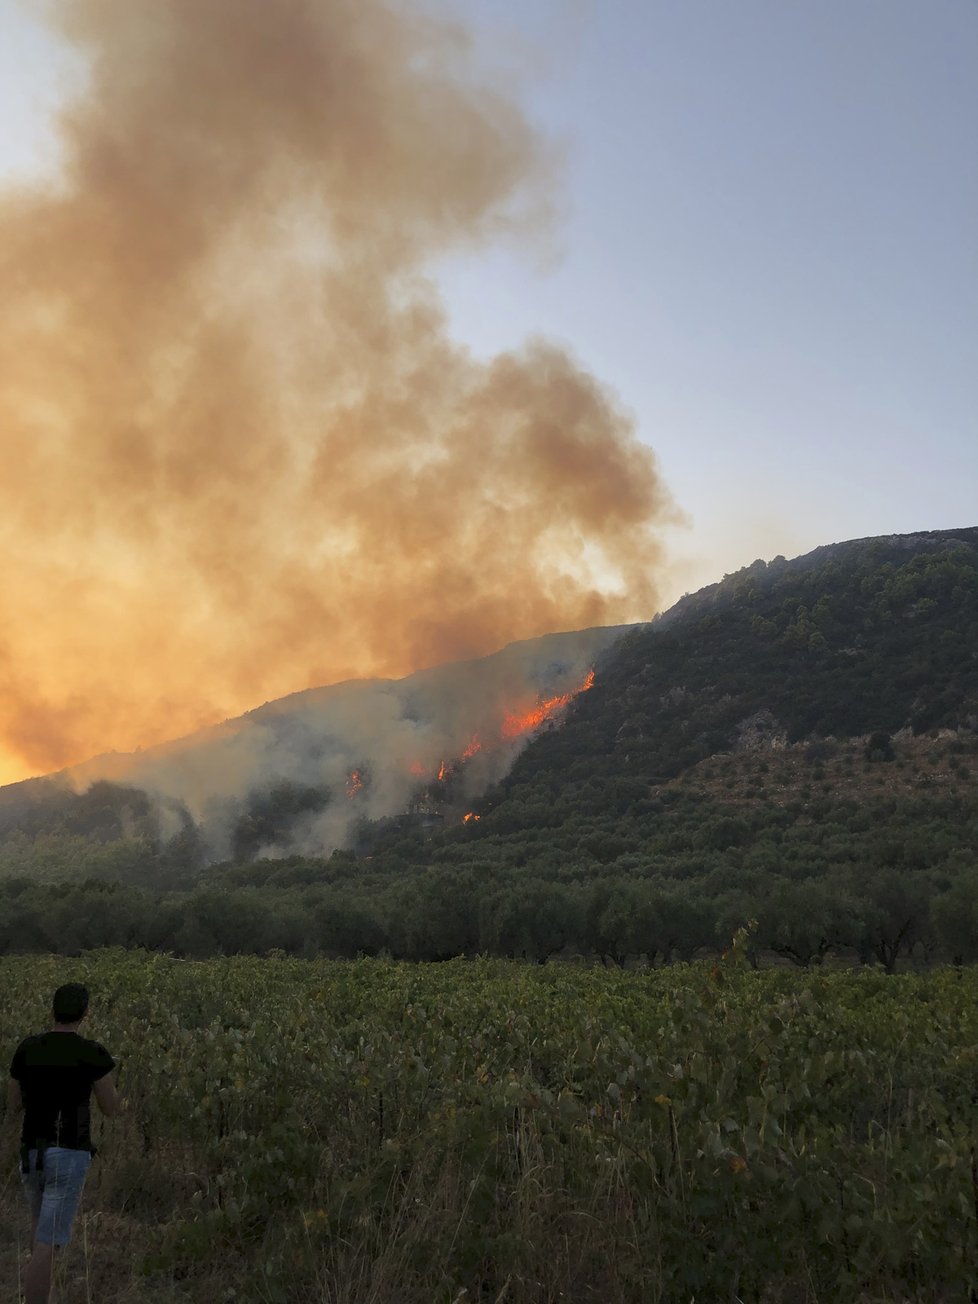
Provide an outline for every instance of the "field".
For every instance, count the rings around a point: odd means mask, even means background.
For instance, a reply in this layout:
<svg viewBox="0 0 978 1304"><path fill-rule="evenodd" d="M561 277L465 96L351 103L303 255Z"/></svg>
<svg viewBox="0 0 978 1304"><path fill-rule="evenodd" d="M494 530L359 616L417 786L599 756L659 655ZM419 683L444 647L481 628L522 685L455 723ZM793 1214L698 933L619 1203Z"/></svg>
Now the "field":
<svg viewBox="0 0 978 1304"><path fill-rule="evenodd" d="M85 980L94 1000L86 1031L116 1053L127 1114L99 1124L99 1144L72 1246L59 1257L58 1304L175 1304L179 1301L353 1304L547 1304L558 1301L634 1304L727 1302L950 1301L966 1300L978 1251L978 1188L974 1167L978 1042L978 971L945 969L921 976L749 969L735 947L724 961L639 973L494 961L454 961L438 965L233 958L196 962L122 951L0 959L0 1048L8 1059L19 1038L46 1025L49 994L62 981ZM14 1165L15 1120L6 1118L0 1184L0 1272L11 1299L28 1232Z"/></svg>

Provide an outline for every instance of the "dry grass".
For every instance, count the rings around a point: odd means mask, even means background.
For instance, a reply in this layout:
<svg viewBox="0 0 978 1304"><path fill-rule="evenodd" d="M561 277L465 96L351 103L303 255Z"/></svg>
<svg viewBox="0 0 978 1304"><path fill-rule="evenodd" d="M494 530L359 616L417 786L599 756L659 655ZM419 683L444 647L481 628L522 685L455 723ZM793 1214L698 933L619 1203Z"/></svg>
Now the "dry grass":
<svg viewBox="0 0 978 1304"><path fill-rule="evenodd" d="M123 1196L127 1188L137 1195L132 1167L125 1161L107 1165L96 1159L91 1169L70 1245L56 1253L51 1304L187 1304L191 1301L220 1301L224 1292L220 1281L200 1279L191 1284L180 1284L173 1274L144 1275L139 1268L158 1243L161 1222L134 1198L131 1208L113 1208L128 1203ZM30 1217L15 1170L0 1179L0 1280L6 1284L2 1299L19 1300L23 1272L29 1259ZM157 1169L144 1184L141 1192L154 1206L167 1177Z"/></svg>
<svg viewBox="0 0 978 1304"><path fill-rule="evenodd" d="M492 1159L514 1174L502 1189L487 1171L490 1151L479 1166L469 1156L443 1149L421 1153L388 1187L385 1197L351 1217L343 1208L288 1212L269 1227L253 1229L238 1250L230 1241L215 1242L213 1255L181 1261L164 1252L165 1268L151 1267L197 1180L188 1166L189 1154L171 1147L145 1156L120 1144L130 1129L113 1139L113 1153L100 1155L91 1168L71 1245L57 1255L52 1304L308 1304L578 1304L665 1304L652 1279L637 1296L634 1267L650 1253L640 1231L635 1193L629 1189L624 1152L601 1167L585 1200L571 1194L563 1162L547 1155L544 1140L529 1111L518 1111L513 1127L500 1134ZM16 1284L26 1262L29 1217L14 1173L0 1188L0 1280ZM438 1267L480 1232L497 1248L471 1260L468 1290ZM511 1242L513 1252L502 1259L497 1251L501 1236ZM266 1279L261 1270L265 1262L275 1267Z"/></svg>

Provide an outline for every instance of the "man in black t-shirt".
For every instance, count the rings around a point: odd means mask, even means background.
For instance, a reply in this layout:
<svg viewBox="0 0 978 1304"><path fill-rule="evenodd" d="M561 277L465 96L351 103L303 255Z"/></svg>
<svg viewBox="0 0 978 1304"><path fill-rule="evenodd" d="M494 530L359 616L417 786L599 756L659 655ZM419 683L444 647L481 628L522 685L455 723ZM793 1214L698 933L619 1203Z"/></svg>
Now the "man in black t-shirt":
<svg viewBox="0 0 978 1304"><path fill-rule="evenodd" d="M94 1149L91 1139L89 1102L93 1090L101 1112L109 1117L119 1114L121 1105L113 1080L114 1059L102 1044L79 1036L77 1030L88 1009L88 991L81 983L61 986L53 997L53 1026L50 1031L23 1039L11 1059L8 1099L11 1107L25 1109L21 1137L21 1174L32 1215L32 1257L25 1276L26 1304L47 1304L54 1247L67 1245Z"/></svg>

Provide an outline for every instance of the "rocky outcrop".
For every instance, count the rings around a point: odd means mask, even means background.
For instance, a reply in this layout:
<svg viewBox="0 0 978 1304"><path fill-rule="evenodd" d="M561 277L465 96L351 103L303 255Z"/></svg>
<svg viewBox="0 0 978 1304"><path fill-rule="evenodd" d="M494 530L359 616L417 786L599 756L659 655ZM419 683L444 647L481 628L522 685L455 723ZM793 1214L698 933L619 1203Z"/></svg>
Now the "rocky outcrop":
<svg viewBox="0 0 978 1304"><path fill-rule="evenodd" d="M768 751L782 750L788 745L787 729L779 722L770 710L763 709L741 720L736 728L736 739L734 747L735 752Z"/></svg>

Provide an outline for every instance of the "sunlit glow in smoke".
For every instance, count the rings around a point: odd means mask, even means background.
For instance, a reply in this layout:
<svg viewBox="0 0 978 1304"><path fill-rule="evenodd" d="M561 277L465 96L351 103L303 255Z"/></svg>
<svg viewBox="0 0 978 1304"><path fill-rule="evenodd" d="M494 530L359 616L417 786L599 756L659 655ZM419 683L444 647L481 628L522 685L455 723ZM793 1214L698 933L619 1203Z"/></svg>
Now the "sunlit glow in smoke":
<svg viewBox="0 0 978 1304"><path fill-rule="evenodd" d="M546 145L474 56L462 29L381 0L49 0L45 18L88 64L84 87L60 113L62 175L0 190L0 535L5 561L0 597L0 762L4 777L53 769L100 751L146 746L296 690L353 676L398 675L550 631L647 618L655 610L659 530L673 510L653 458L612 396L561 349L536 340L483 364L450 338L428 267L448 251L474 251L504 232L539 231L546 222L554 168Z"/></svg>

